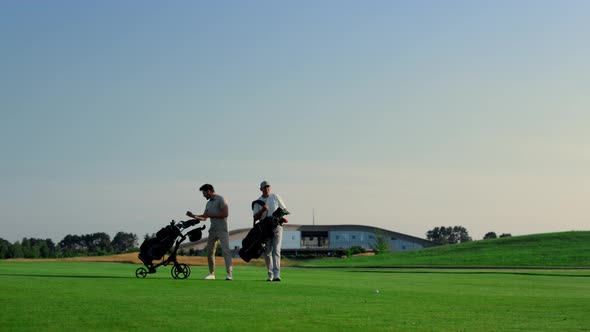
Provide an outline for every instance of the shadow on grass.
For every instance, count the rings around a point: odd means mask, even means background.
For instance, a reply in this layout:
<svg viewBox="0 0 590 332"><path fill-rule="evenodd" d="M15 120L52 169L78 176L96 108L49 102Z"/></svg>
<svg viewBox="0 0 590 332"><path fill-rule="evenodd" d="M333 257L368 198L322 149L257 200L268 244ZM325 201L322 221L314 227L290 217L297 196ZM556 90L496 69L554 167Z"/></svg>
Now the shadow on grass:
<svg viewBox="0 0 590 332"><path fill-rule="evenodd" d="M39 274L29 274L7 273L0 273L0 277L25 277L48 278L70 278L77 279L75 278L84 279L121 279L158 280L176 280L171 277L169 278L157 278L153 277L139 278L132 276L102 276L80 275L61 275ZM201 281L205 283L218 282L230 282L224 279L210 280L205 280L201 277L195 278L189 278L183 279L177 279L180 280L197 281ZM280 282L270 282L264 279L260 279L252 280L244 279L246 280L240 280L240 282L246 282L272 284L276 284Z"/></svg>
<svg viewBox="0 0 590 332"><path fill-rule="evenodd" d="M28 277L51 278L77 278L100 279L140 279L132 276L130 277L118 276L101 276L79 275L60 275L38 274L18 274L4 273L0 273L0 277L4 276L17 277Z"/></svg>

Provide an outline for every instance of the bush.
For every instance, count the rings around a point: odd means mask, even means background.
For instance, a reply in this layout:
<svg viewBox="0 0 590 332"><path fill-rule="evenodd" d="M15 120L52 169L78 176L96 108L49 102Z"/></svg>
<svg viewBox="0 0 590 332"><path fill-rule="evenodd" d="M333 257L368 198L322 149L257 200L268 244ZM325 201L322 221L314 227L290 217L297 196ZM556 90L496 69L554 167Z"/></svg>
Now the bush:
<svg viewBox="0 0 590 332"><path fill-rule="evenodd" d="M362 247L358 246L352 246L346 250L346 254L349 258L350 257L353 255L363 253L367 251Z"/></svg>

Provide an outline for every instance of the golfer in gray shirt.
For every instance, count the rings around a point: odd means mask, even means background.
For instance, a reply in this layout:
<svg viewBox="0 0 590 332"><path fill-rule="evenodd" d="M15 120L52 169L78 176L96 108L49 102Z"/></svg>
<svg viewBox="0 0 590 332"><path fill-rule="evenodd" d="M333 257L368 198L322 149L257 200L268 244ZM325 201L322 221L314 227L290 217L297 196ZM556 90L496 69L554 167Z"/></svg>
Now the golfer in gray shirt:
<svg viewBox="0 0 590 332"><path fill-rule="evenodd" d="M186 215L199 220L204 221L210 218L211 222L207 246L207 253L209 273L204 279L209 280L215 279L215 259L216 245L219 240L222 252L224 257L227 275L225 280L232 280L232 255L229 247L228 216L228 205L225 199L221 196L216 194L212 184L204 184L199 189L207 200L206 209L202 215L194 215L191 211L187 211Z"/></svg>

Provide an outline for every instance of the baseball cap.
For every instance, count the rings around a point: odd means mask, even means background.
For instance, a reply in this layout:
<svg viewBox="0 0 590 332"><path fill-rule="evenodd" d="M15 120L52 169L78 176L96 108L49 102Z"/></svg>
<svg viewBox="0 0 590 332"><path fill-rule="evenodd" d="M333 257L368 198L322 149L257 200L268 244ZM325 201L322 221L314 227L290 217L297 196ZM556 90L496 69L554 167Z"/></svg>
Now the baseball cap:
<svg viewBox="0 0 590 332"><path fill-rule="evenodd" d="M270 186L270 183L269 182L265 180L266 181L262 181L260 184L260 187L261 189L267 186Z"/></svg>

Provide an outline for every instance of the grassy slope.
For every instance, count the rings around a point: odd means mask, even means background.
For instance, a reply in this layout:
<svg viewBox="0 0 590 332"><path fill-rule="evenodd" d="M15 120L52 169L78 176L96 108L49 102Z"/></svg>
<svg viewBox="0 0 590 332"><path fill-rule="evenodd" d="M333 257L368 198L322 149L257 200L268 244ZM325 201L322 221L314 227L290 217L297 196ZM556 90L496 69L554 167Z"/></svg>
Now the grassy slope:
<svg viewBox="0 0 590 332"><path fill-rule="evenodd" d="M590 231L551 233L477 241L454 245L439 246L415 251L394 253L365 257L355 257L344 259L339 258L314 260L300 263L301 266L346 267L356 266L361 267L427 266L440 267L577 267L590 268Z"/></svg>

